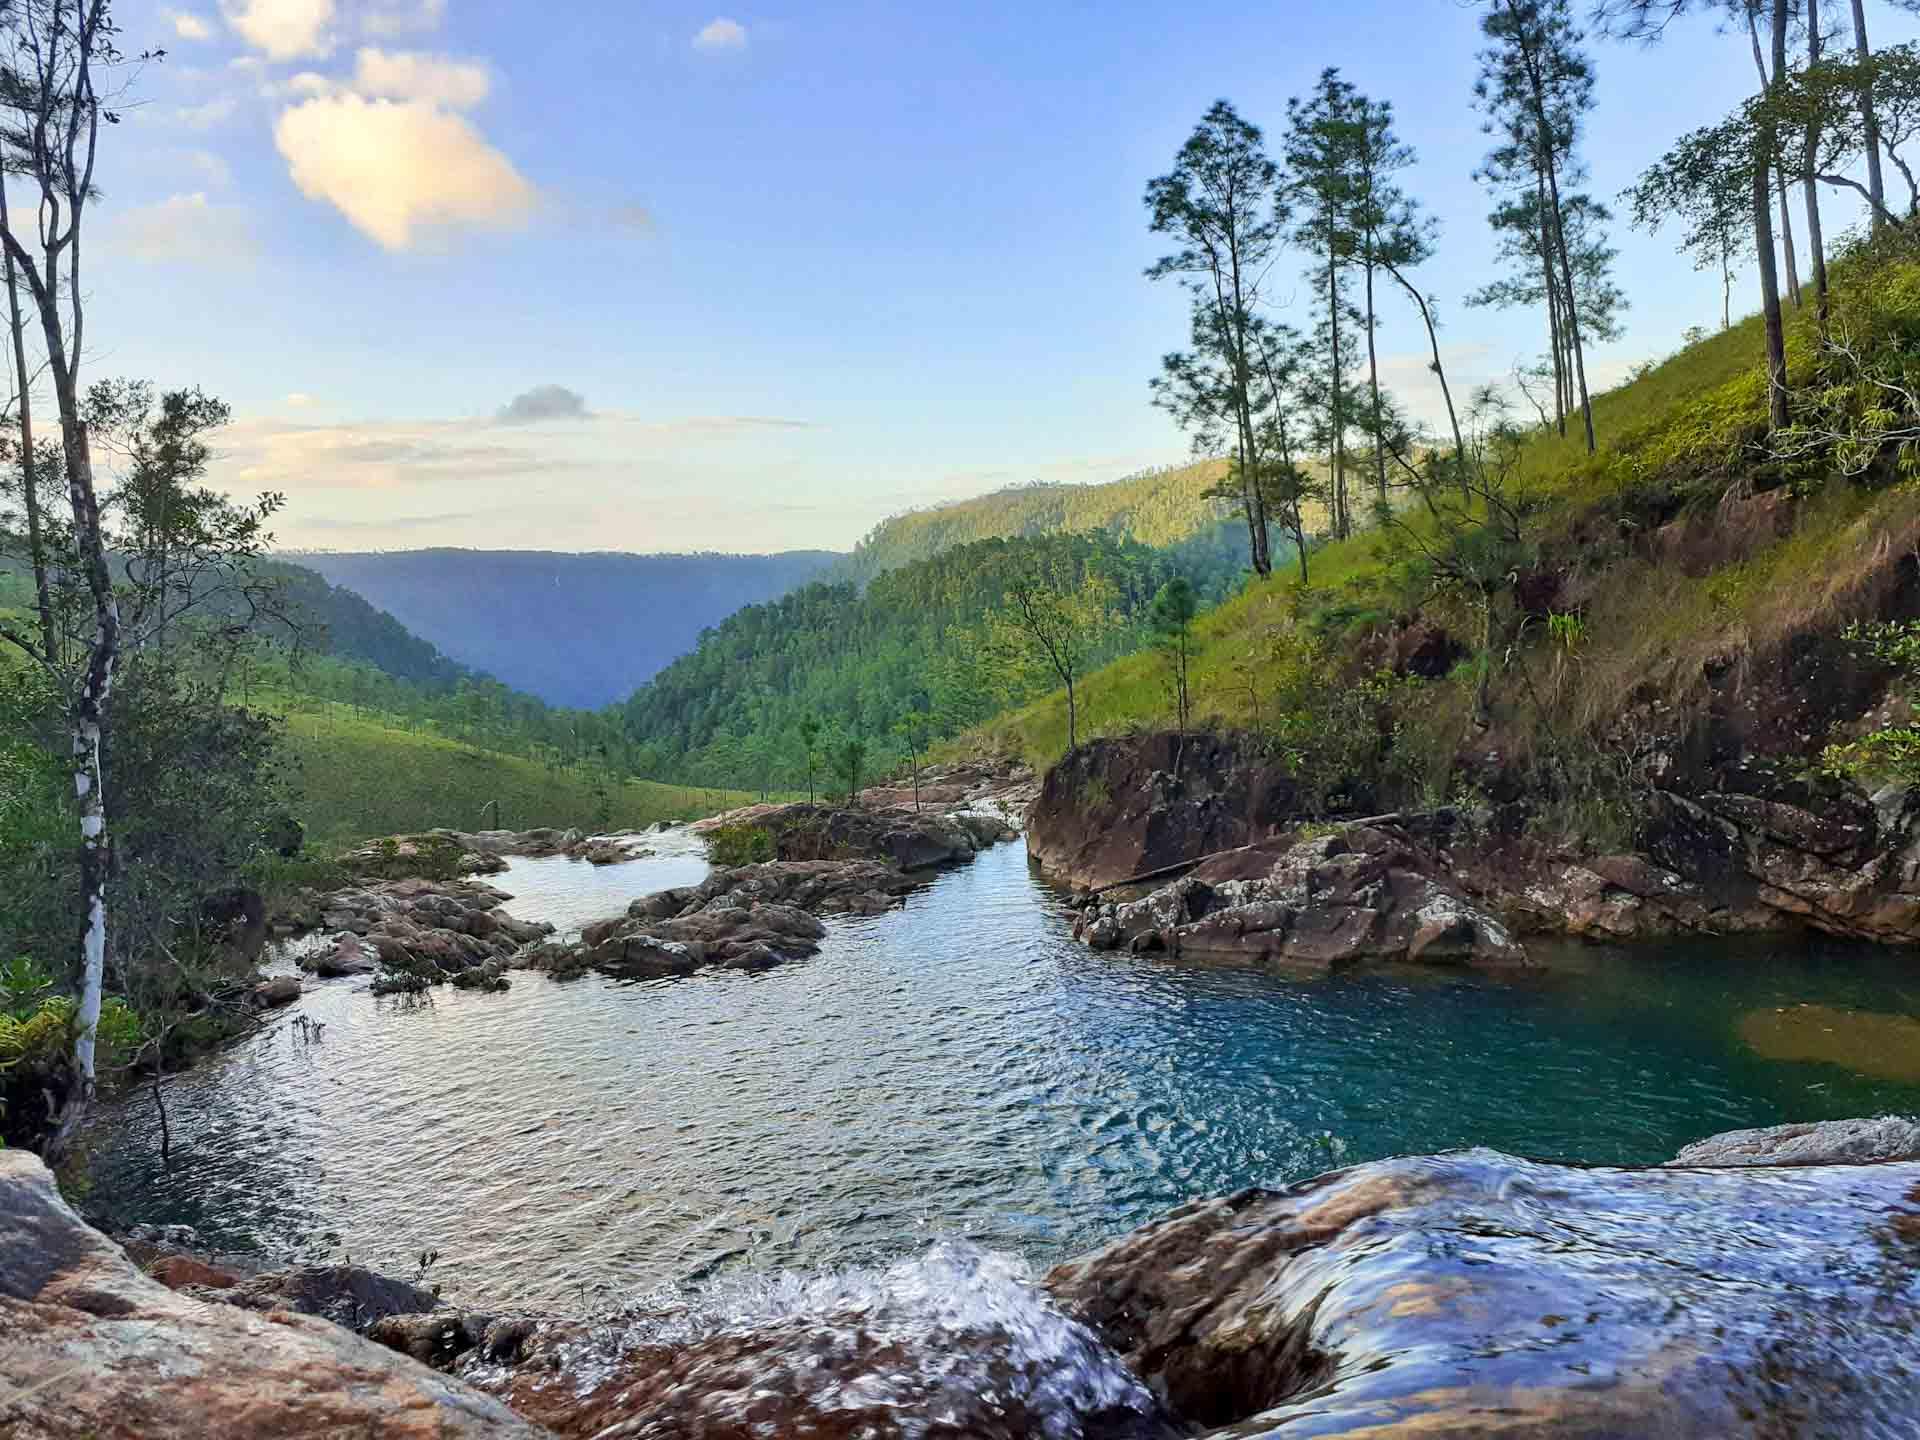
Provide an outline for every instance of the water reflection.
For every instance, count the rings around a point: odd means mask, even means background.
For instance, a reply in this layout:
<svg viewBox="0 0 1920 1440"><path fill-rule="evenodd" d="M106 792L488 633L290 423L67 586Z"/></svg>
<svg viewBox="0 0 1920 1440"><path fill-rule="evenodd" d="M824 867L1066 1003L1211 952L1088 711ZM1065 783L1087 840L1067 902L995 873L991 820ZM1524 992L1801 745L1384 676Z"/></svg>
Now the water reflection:
<svg viewBox="0 0 1920 1440"><path fill-rule="evenodd" d="M171 1084L176 1163L160 1168L148 1110L137 1102L104 1117L97 1199L126 1219L188 1221L217 1243L396 1264L425 1247L443 1252L434 1276L463 1299L565 1304L597 1286L621 1292L745 1269L883 1263L952 1236L1042 1262L1082 1249L1197 1195L1298 1178L1344 1161L1478 1143L1549 1158L1643 1164L1717 1129L1920 1106L1911 1078L1770 1058L1741 1041L1742 1016L1803 1001L1901 1016L1918 1013L1908 964L1883 954L1825 947L1742 950L1696 944L1571 957L1586 972L1515 983L1424 971L1302 982L1088 951L1072 941L1065 912L1010 843L910 895L901 912L835 921L820 956L759 975L719 973L637 984L520 974L505 996L436 989L427 1005L375 999L355 980L316 985L300 1007L327 1026L320 1044L302 1046L283 1023ZM500 881L519 912L573 924L624 907L635 877L566 861L517 863Z"/></svg>

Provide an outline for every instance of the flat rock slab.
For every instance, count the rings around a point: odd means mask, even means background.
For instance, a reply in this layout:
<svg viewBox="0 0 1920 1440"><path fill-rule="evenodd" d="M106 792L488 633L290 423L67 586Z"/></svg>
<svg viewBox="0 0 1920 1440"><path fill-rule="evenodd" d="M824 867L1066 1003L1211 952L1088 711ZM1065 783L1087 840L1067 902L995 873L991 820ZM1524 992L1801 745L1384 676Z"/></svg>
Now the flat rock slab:
<svg viewBox="0 0 1920 1440"><path fill-rule="evenodd" d="M530 1440L545 1433L481 1392L325 1320L280 1310L258 1313L177 1293L140 1273L121 1250L82 1222L59 1197L43 1164L23 1152L0 1151L0 1434L11 1440L203 1440L210 1436L254 1440L311 1440L320 1436L378 1436L388 1440Z"/></svg>

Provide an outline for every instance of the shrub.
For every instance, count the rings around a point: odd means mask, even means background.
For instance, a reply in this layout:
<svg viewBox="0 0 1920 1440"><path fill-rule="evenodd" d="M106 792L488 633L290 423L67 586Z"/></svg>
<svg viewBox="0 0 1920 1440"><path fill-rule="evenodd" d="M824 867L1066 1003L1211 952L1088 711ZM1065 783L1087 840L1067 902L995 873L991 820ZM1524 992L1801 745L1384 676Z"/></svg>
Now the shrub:
<svg viewBox="0 0 1920 1440"><path fill-rule="evenodd" d="M775 855L774 837L767 828L747 825L730 825L716 828L707 837L708 858L716 867L729 868L771 861Z"/></svg>

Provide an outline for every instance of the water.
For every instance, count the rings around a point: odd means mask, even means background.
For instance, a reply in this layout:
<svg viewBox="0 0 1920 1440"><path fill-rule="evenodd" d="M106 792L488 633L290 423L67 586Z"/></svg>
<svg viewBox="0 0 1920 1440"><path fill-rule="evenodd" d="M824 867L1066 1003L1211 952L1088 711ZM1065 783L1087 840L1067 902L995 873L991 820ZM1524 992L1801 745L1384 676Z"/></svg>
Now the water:
<svg viewBox="0 0 1920 1440"><path fill-rule="evenodd" d="M1479 1144L1542 1158L1651 1164L1709 1132L1781 1121L1920 1109L1920 1064L1878 1063L1865 1074L1835 1060L1862 1011L1870 1028L1920 1016L1920 974L1906 955L1813 942L1557 951L1546 974L1506 980L1418 970L1306 981L1087 951L1074 942L1061 898L1033 879L1017 842L941 876L885 917L835 919L821 955L767 972L636 983L518 974L504 996L437 989L422 1001L372 997L357 979L316 984L296 1009L326 1027L308 1043L284 1019L169 1084L175 1156L162 1168L149 1103L136 1097L102 1119L95 1205L122 1221L189 1222L212 1246L354 1260L406 1274L420 1250L441 1252L431 1276L461 1300L560 1306L746 1274L888 1264L953 1239L1037 1265L1085 1250L1186 1200L1392 1154ZM494 882L518 895L512 909L568 925L618 910L635 889L686 882L690 853L604 870L566 861L518 861ZM1823 1037L1813 1046L1780 1043L1798 1027Z"/></svg>

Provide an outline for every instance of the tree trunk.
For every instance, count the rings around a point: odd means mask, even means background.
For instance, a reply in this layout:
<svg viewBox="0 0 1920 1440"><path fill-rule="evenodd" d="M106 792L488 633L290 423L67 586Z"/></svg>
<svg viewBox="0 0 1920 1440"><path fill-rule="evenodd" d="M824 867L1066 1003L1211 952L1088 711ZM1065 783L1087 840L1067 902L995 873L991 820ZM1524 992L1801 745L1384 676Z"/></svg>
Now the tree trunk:
<svg viewBox="0 0 1920 1440"><path fill-rule="evenodd" d="M5 256L5 280L9 304L11 336L18 397L21 444L21 475L24 510L28 528L29 557L33 576L43 655L49 665L58 665L60 656L51 598L49 571L43 535L34 453L30 383L24 340L24 325L18 290L19 282L11 250ZM0 173L0 230L8 229L10 222L4 178Z"/></svg>
<svg viewBox="0 0 1920 1440"><path fill-rule="evenodd" d="M1829 286L1824 254L1824 245L1817 182L1810 173L1802 181L1807 219L1811 272L1815 294L1817 327L1823 340L1827 337L1829 326ZM1808 29L1808 63L1810 68L1819 64L1821 59L1818 0L1806 0L1806 14ZM1817 127L1810 122L1805 139L1810 170L1814 146L1817 140Z"/></svg>
<svg viewBox="0 0 1920 1440"><path fill-rule="evenodd" d="M1343 540L1351 535L1351 527L1346 490L1343 393L1339 320L1339 298L1337 282L1337 266L1331 234L1329 240L1328 288L1331 353L1330 398L1333 453L1332 495L1336 533Z"/></svg>
<svg viewBox="0 0 1920 1440"><path fill-rule="evenodd" d="M1536 108L1551 210L1552 239L1557 250L1565 304L1566 335L1573 355L1575 376L1584 424L1587 453L1594 454L1597 448L1589 394L1584 368L1584 348L1580 331L1577 300L1566 242L1556 170L1550 148L1551 140L1546 121L1537 77L1535 83Z"/></svg>
<svg viewBox="0 0 1920 1440"><path fill-rule="evenodd" d="M1376 497L1383 508L1387 502L1387 479L1380 391L1379 387L1375 330L1376 320L1374 293L1374 263L1372 257L1373 243L1369 236L1369 253L1365 269L1366 318L1371 420L1374 448Z"/></svg>
<svg viewBox="0 0 1920 1440"><path fill-rule="evenodd" d="M112 685L119 649L119 614L107 565L92 474L88 438L78 412L77 393L63 351L57 317L42 314L60 412L77 557L86 576L95 607L95 634L71 723L72 771L80 818L81 850L81 992L75 1017L74 1084L64 1104L47 1152L56 1157L64 1153L92 1100L97 1086L95 1059L97 1029L102 1003L108 934L106 895L112 855L106 823L102 746L109 719Z"/></svg>
<svg viewBox="0 0 1920 1440"><path fill-rule="evenodd" d="M1780 221L1780 241L1784 266L1787 297L1797 309L1803 302L1798 272L1786 176L1782 173L1776 176L1776 190Z"/></svg>
<svg viewBox="0 0 1920 1440"><path fill-rule="evenodd" d="M1069 731L1069 753L1077 749L1077 704L1074 681L1069 674L1065 679L1065 685L1068 709Z"/></svg>
<svg viewBox="0 0 1920 1440"><path fill-rule="evenodd" d="M1877 232L1886 225L1885 193L1881 157L1880 133L1869 73L1865 69L1871 57L1866 25L1863 0L1851 0L1856 59L1862 68L1862 79L1859 100L1862 117L1866 156L1868 188L1873 216L1872 228Z"/></svg>
<svg viewBox="0 0 1920 1440"><path fill-rule="evenodd" d="M1455 446L1455 457L1463 498L1470 500L1470 490L1466 474L1466 449L1437 342L1437 329L1430 309L1424 297L1395 266L1389 264L1387 268L1392 276L1416 303L1428 334L1433 358L1433 370L1442 390Z"/></svg>
<svg viewBox="0 0 1920 1440"><path fill-rule="evenodd" d="M1775 430L1783 429L1788 423L1783 321L1771 226L1772 197L1767 163L1763 159L1756 161L1753 174L1752 197L1757 257L1766 335L1770 401L1770 423ZM1762 155L1771 150L1770 142L1759 147Z"/></svg>
<svg viewBox="0 0 1920 1440"><path fill-rule="evenodd" d="M1555 392L1555 427L1561 438L1566 435L1567 391L1558 286L1554 276L1552 244L1548 218L1548 203L1545 181L1545 168L1536 161L1536 185L1539 220L1539 250L1543 268L1543 290L1549 323L1549 351L1553 368Z"/></svg>

